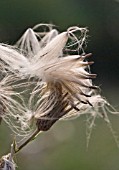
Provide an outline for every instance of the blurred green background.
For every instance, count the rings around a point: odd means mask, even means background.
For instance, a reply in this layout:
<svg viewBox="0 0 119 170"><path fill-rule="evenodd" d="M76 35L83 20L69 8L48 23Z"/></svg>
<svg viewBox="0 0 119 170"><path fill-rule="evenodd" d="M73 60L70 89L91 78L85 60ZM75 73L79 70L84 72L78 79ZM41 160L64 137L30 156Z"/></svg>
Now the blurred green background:
<svg viewBox="0 0 119 170"><path fill-rule="evenodd" d="M102 95L106 97L111 104L119 111L119 0L0 0L0 42L14 44L26 29L40 23L52 23L56 25L60 31L66 30L70 26L77 25L83 27L88 27L90 31L89 33L88 44L86 52L92 52L95 63L92 67L93 72L98 74L98 76L94 83L102 88ZM110 130L104 121L100 119L97 119L93 131L88 148L86 148L86 116L82 116L75 120L66 121L57 123L50 131L42 134L38 137L36 141L32 143L16 156L16 162L18 165L18 170L80 170L119 170L119 151ZM4 124L0 127L0 156L9 152L10 144L12 140L12 134ZM111 122L117 136L119 136L119 117L115 115L110 115Z"/></svg>

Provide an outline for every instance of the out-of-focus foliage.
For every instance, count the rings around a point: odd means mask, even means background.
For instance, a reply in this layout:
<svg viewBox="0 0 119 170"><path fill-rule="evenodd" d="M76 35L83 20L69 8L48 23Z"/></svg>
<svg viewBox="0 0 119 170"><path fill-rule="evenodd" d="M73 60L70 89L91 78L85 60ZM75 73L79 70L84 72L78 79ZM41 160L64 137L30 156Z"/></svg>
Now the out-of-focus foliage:
<svg viewBox="0 0 119 170"><path fill-rule="evenodd" d="M86 52L92 52L95 63L93 66L93 72L99 74L94 84L100 85L103 90L103 94L119 111L119 98L118 94L119 90L119 28L119 0L0 0L0 42L9 43L14 44L28 27L31 27L38 23L52 23L56 25L59 30L65 30L70 26L75 25L88 27L90 31L89 34ZM31 169L40 170L73 170L71 169L78 170L78 169L85 170L119 170L119 165L118 160L119 154L119 150L116 145L109 129L102 120L97 120L95 128L94 128L88 150L86 147L86 117L84 116L76 120L72 120L69 122L60 122L56 125L47 133L41 134L34 143L30 145L18 155L17 160L19 166L19 170L33 170ZM0 155L6 154L9 151L10 141L13 137L4 124L0 128ZM111 117L113 126L119 137L119 117L116 116Z"/></svg>

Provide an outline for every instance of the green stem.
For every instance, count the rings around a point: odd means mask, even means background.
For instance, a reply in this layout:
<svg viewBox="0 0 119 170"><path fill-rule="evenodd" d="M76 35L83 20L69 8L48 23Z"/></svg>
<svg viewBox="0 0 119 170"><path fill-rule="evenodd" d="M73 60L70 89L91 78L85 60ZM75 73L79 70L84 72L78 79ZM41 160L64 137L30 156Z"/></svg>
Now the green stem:
<svg viewBox="0 0 119 170"><path fill-rule="evenodd" d="M31 141L38 135L40 131L37 129L36 129L32 135L23 143L15 150L15 155L17 153L23 148Z"/></svg>

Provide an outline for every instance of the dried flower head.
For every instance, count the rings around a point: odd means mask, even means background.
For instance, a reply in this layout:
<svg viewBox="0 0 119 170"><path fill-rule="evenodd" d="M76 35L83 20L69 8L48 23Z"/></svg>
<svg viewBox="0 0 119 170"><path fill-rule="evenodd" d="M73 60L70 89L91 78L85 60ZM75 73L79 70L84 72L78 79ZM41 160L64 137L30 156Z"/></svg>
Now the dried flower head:
<svg viewBox="0 0 119 170"><path fill-rule="evenodd" d="M58 34L57 30L48 25L48 31L42 33L40 32L36 32L36 28L37 29L43 25L38 25L32 29L28 29L22 37L17 43L18 47L23 51L23 53L30 57L30 62L31 66L29 71L26 69L31 77L38 77L39 81L38 85L33 91L30 98L30 105L33 98L40 95L35 105L35 108L33 116L37 121L38 129L44 131L49 129L55 122L61 118L66 118L83 114L88 110L93 115L95 111L94 111L100 101L98 97L99 96L95 94L95 90L97 87L93 85L91 79L95 78L97 74L91 74L89 70L89 66L94 62L87 60L92 54L84 54L78 55L79 51L84 52L83 47L86 41L87 33L87 28L71 27L65 32ZM79 37L77 36L77 32L81 33ZM102 103L105 103L105 100L102 100ZM92 100L93 97L97 100ZM71 53L74 52L74 55Z"/></svg>
<svg viewBox="0 0 119 170"><path fill-rule="evenodd" d="M3 156L0 160L0 170L15 170L16 168L16 166L13 160L12 158L11 160L11 154L10 154Z"/></svg>
<svg viewBox="0 0 119 170"><path fill-rule="evenodd" d="M82 114L90 113L91 116L94 117L98 115L105 118L106 122L108 120L107 113L108 108L109 104L98 93L97 88L99 87L93 85L92 80L97 75L90 72L90 65L94 63L90 59L91 54L85 54L84 47L86 44L87 32L89 31L85 28L73 27L68 28L67 31L60 33L51 25L43 24L38 24L33 28L29 28L20 39L16 44L14 48L10 46L1 44L0 47L0 66L2 74L8 75L12 77L16 77L20 80L26 81L25 83L17 81L17 82L11 79L14 84L12 87L18 87L18 91L22 88L23 92L27 87L27 92L20 96L20 100L11 99L11 95L18 94L13 90L9 96L7 87L4 91L5 95L6 95L5 100L2 96L1 107L5 101L6 102L5 107L9 112L4 118L9 123L13 117L16 121L17 125L10 124L16 128L18 133L22 132L26 133L26 131L35 120L36 124L39 131L44 131L49 130L52 125L59 119L67 119L71 117L76 117ZM0 82L8 82L3 80ZM29 86L32 84L34 86ZM41 29L44 28L44 31Z"/></svg>

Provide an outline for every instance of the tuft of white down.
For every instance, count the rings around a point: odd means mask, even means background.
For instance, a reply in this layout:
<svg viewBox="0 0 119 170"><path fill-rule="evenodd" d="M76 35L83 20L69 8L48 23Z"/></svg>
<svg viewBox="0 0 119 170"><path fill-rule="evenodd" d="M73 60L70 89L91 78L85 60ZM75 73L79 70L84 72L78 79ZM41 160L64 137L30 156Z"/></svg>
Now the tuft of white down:
<svg viewBox="0 0 119 170"><path fill-rule="evenodd" d="M14 48L11 46L3 44L0 44L0 51L1 69L5 68L4 69L4 70L6 69L8 71L15 72L13 73L17 72L21 73L23 72L24 74L24 71L22 71L27 69L27 71L30 66L30 63L26 57L19 52Z"/></svg>

